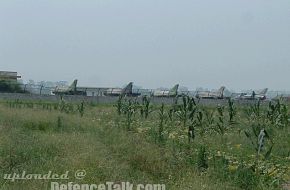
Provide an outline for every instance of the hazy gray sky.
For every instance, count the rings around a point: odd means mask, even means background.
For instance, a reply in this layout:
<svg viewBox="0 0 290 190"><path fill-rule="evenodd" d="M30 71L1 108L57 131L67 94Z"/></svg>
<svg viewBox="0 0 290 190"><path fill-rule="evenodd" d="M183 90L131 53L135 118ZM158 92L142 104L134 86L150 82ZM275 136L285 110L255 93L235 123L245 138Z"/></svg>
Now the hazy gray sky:
<svg viewBox="0 0 290 190"><path fill-rule="evenodd" d="M273 89L290 89L290 0L285 0L0 0L0 70L10 70L17 71L22 75L24 80L28 79L54 81L64 80L71 81L75 78L79 78L79 85L92 86L121 86L130 81L134 81L136 85L142 86L146 88L169 87L177 83L190 89L198 87L215 88L224 85L231 89L261 88L266 87Z"/></svg>

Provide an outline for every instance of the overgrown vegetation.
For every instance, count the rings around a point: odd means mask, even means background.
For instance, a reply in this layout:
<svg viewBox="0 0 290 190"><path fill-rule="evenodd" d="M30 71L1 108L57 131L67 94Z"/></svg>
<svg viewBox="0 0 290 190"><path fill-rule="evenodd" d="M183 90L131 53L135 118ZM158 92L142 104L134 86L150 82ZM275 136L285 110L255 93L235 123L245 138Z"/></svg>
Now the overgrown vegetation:
<svg viewBox="0 0 290 190"><path fill-rule="evenodd" d="M271 102L267 106L259 101L255 102L251 105L238 107L233 100L228 100L227 104L214 107L205 107L198 104L194 99L187 96L182 96L179 104L175 103L171 106L165 106L162 104L160 108L156 107L152 114L151 119L159 120L158 129L158 142L165 142L164 139L173 139L174 146L181 147L192 164L192 154L188 154L188 147L192 152L192 148L196 147L196 164L199 171L207 172L211 170L211 167L225 170L223 178L230 179L242 189L251 189L278 188L290 178L289 173L289 156L287 157L290 147L289 140L284 139L283 145L288 144L288 146L284 147L284 151L274 149L281 146L281 133L286 131L289 139L289 111L287 105L281 101ZM173 123L173 129L164 129L164 123ZM188 135L188 142L196 142L191 145L187 145L183 139ZM230 148L232 142L231 141L239 143ZM141 116L143 116L143 107L141 107ZM219 143L216 143L208 139L213 139ZM156 119L154 112L159 115ZM241 131L245 131L243 137ZM223 138L217 139L217 135ZM228 151L236 148L236 151ZM150 136L153 133L146 133ZM240 148L244 146L244 151ZM249 179L249 183L244 182ZM165 116L167 111L168 117ZM224 160L221 163L220 159ZM170 144L170 141L166 143ZM275 151L276 155L273 155Z"/></svg>
<svg viewBox="0 0 290 190"><path fill-rule="evenodd" d="M70 103L62 98L58 103L42 102L8 101L0 105L0 160L1 164L0 173L7 173L26 170L32 173L44 173L51 170L61 173L62 171L84 169L88 172L85 182L92 183L111 181L130 180L135 183L165 183L169 189L246 189L250 190L263 189L280 189L286 182L290 181L290 134L288 105L284 102L279 101L266 104L259 101L249 105L239 105L230 99L222 105L210 106L202 106L194 99L184 95L172 105L153 105L148 97L140 101L127 97L120 97L115 106L105 105L94 105L83 102L77 103ZM0 178L0 189L8 189L12 186L16 187L26 185L31 189L38 189L46 185L43 181L34 182L29 181L10 183Z"/></svg>

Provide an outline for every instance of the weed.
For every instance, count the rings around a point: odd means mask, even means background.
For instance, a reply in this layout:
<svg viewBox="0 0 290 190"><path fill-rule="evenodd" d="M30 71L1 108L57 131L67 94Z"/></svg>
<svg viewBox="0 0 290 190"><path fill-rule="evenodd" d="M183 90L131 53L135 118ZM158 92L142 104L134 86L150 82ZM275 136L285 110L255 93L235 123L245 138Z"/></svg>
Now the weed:
<svg viewBox="0 0 290 190"><path fill-rule="evenodd" d="M63 120L62 122L63 118L60 116L58 116L57 119L57 130L61 130L63 127Z"/></svg>
<svg viewBox="0 0 290 190"><path fill-rule="evenodd" d="M137 108L137 102L132 102L132 100L129 100L124 102L122 108L124 113L126 117L126 126L127 130L132 130L132 127L133 117L136 112Z"/></svg>
<svg viewBox="0 0 290 190"><path fill-rule="evenodd" d="M204 146L200 146L198 152L197 162L197 166L199 170L199 171L203 172L208 169L208 164L207 160L208 160L206 148Z"/></svg>
<svg viewBox="0 0 290 190"><path fill-rule="evenodd" d="M83 100L78 106L78 110L80 114L81 117L83 117L85 111L85 107L84 102Z"/></svg>
<svg viewBox="0 0 290 190"><path fill-rule="evenodd" d="M164 136L164 124L166 121L166 116L165 111L164 104L162 104L159 110L159 118L160 120L158 128L158 141L161 143L163 143L165 139Z"/></svg>
<svg viewBox="0 0 290 190"><path fill-rule="evenodd" d="M229 122L230 124L234 124L235 122L235 117L237 113L236 108L234 104L233 100L229 99L228 102L228 108L229 118Z"/></svg>
<svg viewBox="0 0 290 190"><path fill-rule="evenodd" d="M117 102L116 106L118 115L121 115L122 114L123 102L124 96L122 95L120 95Z"/></svg>
<svg viewBox="0 0 290 190"><path fill-rule="evenodd" d="M215 129L221 136L225 136L224 135L228 129L227 124L226 126L225 119L226 119L225 116L224 112L225 110L224 106L219 105L217 108L218 113L218 117L217 126Z"/></svg>
<svg viewBox="0 0 290 190"><path fill-rule="evenodd" d="M145 95L142 99L142 106L141 104L140 108L141 106L140 111L141 116L145 118L146 120L151 112L152 112L150 104L150 99L146 96Z"/></svg>

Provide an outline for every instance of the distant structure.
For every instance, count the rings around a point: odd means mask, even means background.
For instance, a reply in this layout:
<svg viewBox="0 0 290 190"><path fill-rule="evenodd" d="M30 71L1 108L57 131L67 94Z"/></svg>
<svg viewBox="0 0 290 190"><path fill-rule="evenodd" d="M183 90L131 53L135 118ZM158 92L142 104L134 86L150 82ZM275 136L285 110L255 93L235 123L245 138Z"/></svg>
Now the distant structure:
<svg viewBox="0 0 290 190"><path fill-rule="evenodd" d="M21 76L18 76L17 72L5 71L0 71L0 80L6 80L13 81L17 82L17 79L21 78Z"/></svg>

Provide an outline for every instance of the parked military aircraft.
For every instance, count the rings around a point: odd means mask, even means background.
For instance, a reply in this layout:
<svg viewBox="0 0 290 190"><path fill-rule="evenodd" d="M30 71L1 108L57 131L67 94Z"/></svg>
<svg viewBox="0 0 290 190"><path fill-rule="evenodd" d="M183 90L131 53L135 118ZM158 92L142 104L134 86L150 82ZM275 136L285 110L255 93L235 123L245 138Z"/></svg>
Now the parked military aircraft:
<svg viewBox="0 0 290 190"><path fill-rule="evenodd" d="M139 93L134 93L133 90L133 82L130 82L126 87L122 89L123 88L111 88L107 89L104 93L105 96L118 96L123 95L132 97L136 97L142 95Z"/></svg>
<svg viewBox="0 0 290 190"><path fill-rule="evenodd" d="M245 93L241 93L237 98L236 96L236 99L249 100L265 100L266 98L266 94L268 90L268 88L266 88L261 91L257 93L254 91L250 94Z"/></svg>
<svg viewBox="0 0 290 190"><path fill-rule="evenodd" d="M73 81L73 82L69 87L63 88L56 87L54 91L52 93L55 95L86 95L86 92L82 91L78 91L77 88L77 84L78 80L77 79Z"/></svg>
<svg viewBox="0 0 290 190"><path fill-rule="evenodd" d="M224 93L223 95L225 88L223 85L219 90L215 92L207 91L198 91L196 94L196 98L207 99L223 99L224 97Z"/></svg>
<svg viewBox="0 0 290 190"><path fill-rule="evenodd" d="M152 95L152 96L157 97L174 97L178 96L178 92L179 84L176 84L172 89L168 90L155 90Z"/></svg>

